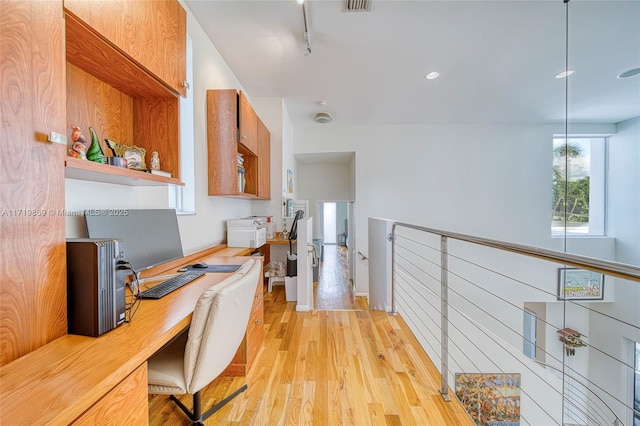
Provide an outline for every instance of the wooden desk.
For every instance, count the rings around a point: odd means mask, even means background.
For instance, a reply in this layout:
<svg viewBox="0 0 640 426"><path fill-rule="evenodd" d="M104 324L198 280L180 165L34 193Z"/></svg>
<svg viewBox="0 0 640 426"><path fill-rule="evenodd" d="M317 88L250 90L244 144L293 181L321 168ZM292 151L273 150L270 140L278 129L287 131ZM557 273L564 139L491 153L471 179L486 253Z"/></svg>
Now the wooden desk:
<svg viewBox="0 0 640 426"><path fill-rule="evenodd" d="M19 425L69 424L77 420L79 424L95 424L96 418L109 419L112 424L148 424L146 360L189 325L194 307L199 297L206 289L228 277L232 273L210 273L158 300L142 300L132 322L120 326L97 338L72 335L64 336L0 368L0 425ZM244 264L250 257L233 257L212 255L200 259L212 264Z"/></svg>

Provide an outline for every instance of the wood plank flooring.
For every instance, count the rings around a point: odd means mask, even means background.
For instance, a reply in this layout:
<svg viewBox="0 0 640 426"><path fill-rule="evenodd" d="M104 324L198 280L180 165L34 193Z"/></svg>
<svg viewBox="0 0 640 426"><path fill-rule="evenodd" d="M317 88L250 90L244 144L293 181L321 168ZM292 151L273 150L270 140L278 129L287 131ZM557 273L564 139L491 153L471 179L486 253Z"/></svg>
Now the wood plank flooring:
<svg viewBox="0 0 640 426"><path fill-rule="evenodd" d="M275 286L272 293L265 292L265 343L247 377L233 378L219 378L203 390L202 401L204 410L246 383L249 388L206 421L206 425L454 425L469 425L473 424L450 391L453 402L444 403L439 393L439 377L437 371L400 317L378 311L358 310L295 312L295 302L285 302L284 286ZM190 423L180 410L171 403L167 395L149 395L150 425L181 425ZM180 398L191 408L191 395L185 395ZM358 300L360 306L366 306L366 301Z"/></svg>
<svg viewBox="0 0 640 426"><path fill-rule="evenodd" d="M351 283L349 277L347 259L347 249L345 246L329 245L324 245L323 250L323 260L320 265L319 279L314 288L314 298L316 309L323 310L362 309L369 309L365 298L356 298L351 289Z"/></svg>

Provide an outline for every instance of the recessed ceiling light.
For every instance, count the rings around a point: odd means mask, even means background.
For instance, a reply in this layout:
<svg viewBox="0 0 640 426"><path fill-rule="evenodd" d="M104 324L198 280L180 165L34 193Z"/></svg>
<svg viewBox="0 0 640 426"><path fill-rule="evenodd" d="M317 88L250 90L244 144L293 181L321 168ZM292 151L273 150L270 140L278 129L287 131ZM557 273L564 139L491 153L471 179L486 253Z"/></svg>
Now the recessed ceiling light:
<svg viewBox="0 0 640 426"><path fill-rule="evenodd" d="M558 79L565 78L573 74L574 72L574 70L568 70L566 71L560 72L555 75L555 78Z"/></svg>
<svg viewBox="0 0 640 426"><path fill-rule="evenodd" d="M425 76L425 78L430 80L435 79L439 77L440 73L435 71L434 71L427 73Z"/></svg>
<svg viewBox="0 0 640 426"><path fill-rule="evenodd" d="M631 69L620 74L616 77L621 79L623 78L627 78L632 77L636 75L640 74L640 67L638 68Z"/></svg>

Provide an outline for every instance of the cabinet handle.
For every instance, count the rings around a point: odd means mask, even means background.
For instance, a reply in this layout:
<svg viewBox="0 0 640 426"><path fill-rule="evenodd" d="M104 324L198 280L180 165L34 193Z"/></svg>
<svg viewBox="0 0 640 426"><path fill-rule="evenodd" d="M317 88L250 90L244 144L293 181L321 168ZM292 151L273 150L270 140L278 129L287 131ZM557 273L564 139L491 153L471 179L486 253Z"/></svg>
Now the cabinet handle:
<svg viewBox="0 0 640 426"><path fill-rule="evenodd" d="M65 135L55 132L49 132L49 133L47 137L48 142L53 143L61 144L66 146L67 144L67 138Z"/></svg>
<svg viewBox="0 0 640 426"><path fill-rule="evenodd" d="M261 322L261 320L259 319L257 320L255 320L256 325L257 324L260 324Z"/></svg>
<svg viewBox="0 0 640 426"><path fill-rule="evenodd" d="M247 138L246 134L245 136L244 134L241 138L241 139L246 140Z"/></svg>
<svg viewBox="0 0 640 426"><path fill-rule="evenodd" d="M181 87L188 89L190 88L190 85L189 84L186 80L181 83Z"/></svg>
<svg viewBox="0 0 640 426"><path fill-rule="evenodd" d="M256 297L258 299L260 299L262 295L261 294L257 294Z"/></svg>

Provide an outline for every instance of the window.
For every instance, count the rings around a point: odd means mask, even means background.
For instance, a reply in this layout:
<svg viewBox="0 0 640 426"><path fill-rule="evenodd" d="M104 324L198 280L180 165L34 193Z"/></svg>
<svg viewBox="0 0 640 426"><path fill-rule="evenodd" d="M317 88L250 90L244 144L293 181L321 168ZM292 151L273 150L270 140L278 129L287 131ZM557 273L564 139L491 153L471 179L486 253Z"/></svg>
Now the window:
<svg viewBox="0 0 640 426"><path fill-rule="evenodd" d="M577 137L568 139L562 138L553 138L553 181L552 234L557 235L594 235L604 235L605 189L605 152L606 138Z"/></svg>
<svg viewBox="0 0 640 426"><path fill-rule="evenodd" d="M534 360L536 359L536 349L537 317L535 313L526 309L524 311L523 334L523 353L528 357Z"/></svg>
<svg viewBox="0 0 640 426"><path fill-rule="evenodd" d="M195 213L195 188L194 145L194 112L193 89L193 56L192 39L187 33L186 65L187 81L189 85L186 98L180 98L180 171L181 179L185 184L185 186L170 186L168 192L170 208L175 208L178 214L191 214Z"/></svg>

